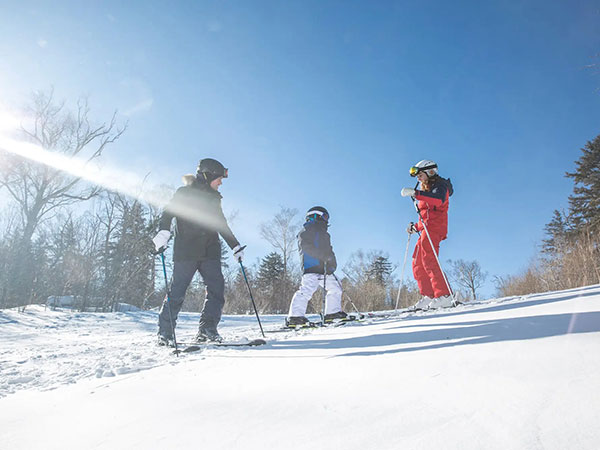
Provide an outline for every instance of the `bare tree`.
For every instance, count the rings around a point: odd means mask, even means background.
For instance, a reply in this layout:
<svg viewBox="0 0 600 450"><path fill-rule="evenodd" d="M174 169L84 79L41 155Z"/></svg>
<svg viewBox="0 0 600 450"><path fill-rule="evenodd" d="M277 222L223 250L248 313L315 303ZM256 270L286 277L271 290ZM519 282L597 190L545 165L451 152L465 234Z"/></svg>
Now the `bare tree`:
<svg viewBox="0 0 600 450"><path fill-rule="evenodd" d="M385 252L378 250L367 251L359 250L352 253L342 270L346 278L342 284L345 293L355 299L355 303L358 308L369 311L388 309L392 306L392 298L394 298L398 291L394 288L395 280L391 273L396 269L389 262L389 257ZM405 297L412 299L412 294L407 291Z"/></svg>
<svg viewBox="0 0 600 450"><path fill-rule="evenodd" d="M288 291L287 286L290 280L290 259L297 246L296 236L299 229L299 224L295 221L299 210L285 207L280 207L280 211L276 214L272 220L261 225L260 232L261 236L277 250L281 253L283 261L283 283L282 294L284 298L287 298Z"/></svg>
<svg viewBox="0 0 600 450"><path fill-rule="evenodd" d="M96 186L84 185L80 176L70 175L58 169L48 167L38 162L28 160L2 149L3 162L0 166L0 187L4 187L19 206L22 220L23 241L29 242L40 222L61 207L92 198L99 193L100 188ZM116 127L116 112L108 124L92 125L89 119L89 107L86 99L79 99L75 113L67 112L64 103L55 103L52 90L49 94L39 92L34 95L31 110L32 122L28 127L22 126L21 131L25 139L49 152L59 153L70 158L78 158L87 163L101 156L106 146L114 142L121 136L125 129Z"/></svg>
<svg viewBox="0 0 600 450"><path fill-rule="evenodd" d="M472 296L473 300L477 300L477 289L483 285L487 277L487 272L483 272L478 262L476 261L465 261L460 259L455 261L450 260L447 262L451 265L450 275L453 280L460 286L465 288Z"/></svg>
<svg viewBox="0 0 600 450"><path fill-rule="evenodd" d="M101 191L99 187L84 184L81 177L11 153L9 149L0 149L0 187L5 189L18 206L21 223L19 232L18 257L15 263L15 296L20 298L19 302L24 302L31 291L32 282L31 271L26 268L31 257L31 245L34 234L41 223L50 218L61 208L96 196ZM46 93L39 92L34 94L31 109L31 122L27 125L22 125L21 132L23 138L46 152L53 153L88 163L100 157L106 146L114 142L121 136L125 129L116 126L116 112L108 124L92 125L89 119L89 107L86 99L79 99L75 113L67 111L63 102L59 103L54 101L53 91Z"/></svg>

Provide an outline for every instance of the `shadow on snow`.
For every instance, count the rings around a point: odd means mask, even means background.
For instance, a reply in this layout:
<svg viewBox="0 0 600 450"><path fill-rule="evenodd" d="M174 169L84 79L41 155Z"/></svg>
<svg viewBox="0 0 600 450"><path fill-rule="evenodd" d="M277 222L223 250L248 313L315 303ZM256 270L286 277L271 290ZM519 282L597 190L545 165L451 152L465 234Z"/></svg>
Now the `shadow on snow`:
<svg viewBox="0 0 600 450"><path fill-rule="evenodd" d="M367 336L332 340L288 341L272 343L272 349L303 349L310 350L315 348L328 349L364 348L364 351L346 353L339 356L367 356L410 352L451 347L507 341L534 339L570 334L600 332L600 312L581 313L535 316L484 321L475 321L433 325L437 329L417 331L403 331ZM402 348L385 349L381 347L397 346L403 344ZM404 327L398 325L397 329L402 330Z"/></svg>
<svg viewBox="0 0 600 450"><path fill-rule="evenodd" d="M516 302L507 299L507 303L465 311L458 311L433 315L413 316L391 322L387 332L375 335L332 340L292 340L272 343L272 349L351 349L362 348L365 350L347 353L338 356L365 356L400 353L497 342L536 339L571 334L600 332L600 312L593 312L535 315L525 317L467 321L448 323L414 323L433 318L437 319L481 313L497 312L546 304L599 294L598 285L585 292L579 291L575 294L570 292L558 293L549 298L533 299ZM418 330L418 328L434 328L425 330ZM382 348L392 346L396 348Z"/></svg>

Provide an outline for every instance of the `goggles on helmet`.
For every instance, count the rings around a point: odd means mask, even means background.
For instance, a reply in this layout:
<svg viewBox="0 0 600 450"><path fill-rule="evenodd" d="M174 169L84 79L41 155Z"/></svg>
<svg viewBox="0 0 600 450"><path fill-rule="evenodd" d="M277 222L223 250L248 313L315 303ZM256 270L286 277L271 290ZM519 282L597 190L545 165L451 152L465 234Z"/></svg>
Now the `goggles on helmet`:
<svg viewBox="0 0 600 450"><path fill-rule="evenodd" d="M411 177L416 177L420 172L424 172L430 169L438 168L437 167L437 165L428 165L430 166L418 167L414 166L409 169L409 172Z"/></svg>
<svg viewBox="0 0 600 450"><path fill-rule="evenodd" d="M319 218L325 221L329 221L329 216L327 213L317 210L312 210L307 213L306 217L309 218L315 219Z"/></svg>

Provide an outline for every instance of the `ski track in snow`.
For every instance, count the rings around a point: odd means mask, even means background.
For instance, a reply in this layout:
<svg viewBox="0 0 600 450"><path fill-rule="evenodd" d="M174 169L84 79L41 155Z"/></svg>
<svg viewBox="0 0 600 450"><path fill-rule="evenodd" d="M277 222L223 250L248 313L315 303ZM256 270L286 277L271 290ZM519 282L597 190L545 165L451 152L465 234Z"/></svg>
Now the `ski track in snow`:
<svg viewBox="0 0 600 450"><path fill-rule="evenodd" d="M232 352L244 351L244 347L236 348L208 348L201 351L176 357L170 349L156 346L157 313L148 311L123 313L80 313L67 310L53 311L38 305L31 305L22 314L13 309L0 311L0 398L21 390L32 389L44 391L89 378L113 378L168 364L174 364ZM410 313L404 312L378 312L363 322L346 324L345 326L360 326L374 322L395 321L402 318L428 316L494 307L502 308L515 302L535 302L535 298L545 293L475 302L448 310ZM261 336L254 316L224 316L219 329L225 340L253 339ZM189 342L195 334L199 318L198 313L181 313L179 319L177 329L178 342ZM300 337L305 334L319 333L318 328L280 333L267 333L266 338L271 342ZM278 315L260 316L265 330L272 330L281 326L284 316ZM599 289L596 285L592 291L596 295ZM448 345L453 341L447 341L438 345ZM433 340L428 344L436 345Z"/></svg>
<svg viewBox="0 0 600 450"><path fill-rule="evenodd" d="M223 353L229 351L240 351L245 348L211 348L177 357L172 350L156 345L157 313L148 311L124 313L82 313L65 310L51 310L39 305L30 305L22 314L13 309L0 311L0 398L24 389L49 390L87 378L106 378L129 374L167 364L173 364L203 358L206 354ZM220 326L220 332L225 340L253 339L261 336L255 316L224 316ZM200 315L196 313L181 313L178 321L177 330L178 341L190 343L196 333ZM265 329L275 329L283 323L283 316L263 316L261 320ZM268 334L267 339L284 339L290 335L299 336L305 331L285 333Z"/></svg>

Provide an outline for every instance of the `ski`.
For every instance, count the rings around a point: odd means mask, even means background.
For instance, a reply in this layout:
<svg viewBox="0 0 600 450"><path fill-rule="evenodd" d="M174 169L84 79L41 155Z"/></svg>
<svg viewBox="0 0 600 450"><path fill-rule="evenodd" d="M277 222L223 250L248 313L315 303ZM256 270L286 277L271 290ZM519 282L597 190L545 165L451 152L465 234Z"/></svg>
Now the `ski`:
<svg viewBox="0 0 600 450"><path fill-rule="evenodd" d="M295 331L319 328L321 327L338 326L342 326L350 322L358 322L362 321L367 317L363 314L357 315L350 315L346 318L342 319L335 319L327 321L324 323L320 321L311 321L303 324L293 325L285 325L281 328L270 330L265 330L266 333L275 333Z"/></svg>
<svg viewBox="0 0 600 450"><path fill-rule="evenodd" d="M248 341L235 341L213 342L183 344L181 345L186 346L178 352L180 353L189 353L199 351L203 349L215 347L252 347L264 345L267 343L264 339L256 339ZM174 353L177 351L173 351Z"/></svg>
<svg viewBox="0 0 600 450"><path fill-rule="evenodd" d="M325 326L341 326L351 322L359 322L365 319L365 314L361 314L357 316L353 315L349 315L345 318L340 319L326 320L325 322Z"/></svg>
<svg viewBox="0 0 600 450"><path fill-rule="evenodd" d="M293 325L285 325L281 328L270 330L266 330L265 332L269 333L286 332L317 328L322 326L322 322L313 322L311 321L303 324Z"/></svg>

